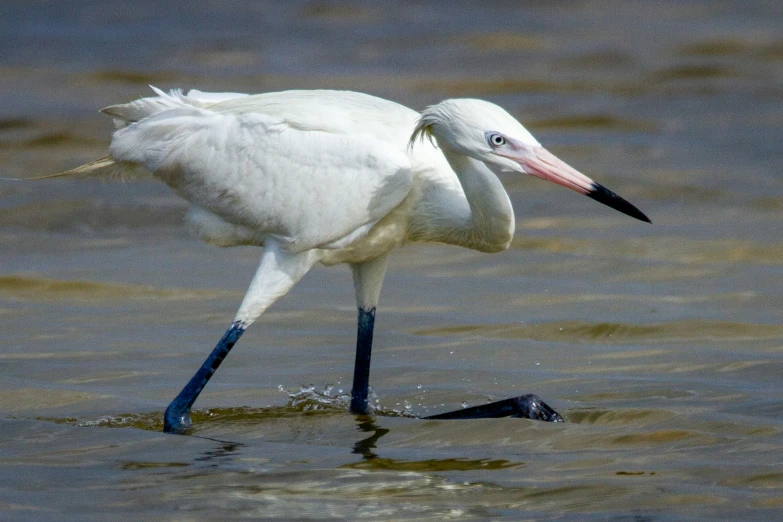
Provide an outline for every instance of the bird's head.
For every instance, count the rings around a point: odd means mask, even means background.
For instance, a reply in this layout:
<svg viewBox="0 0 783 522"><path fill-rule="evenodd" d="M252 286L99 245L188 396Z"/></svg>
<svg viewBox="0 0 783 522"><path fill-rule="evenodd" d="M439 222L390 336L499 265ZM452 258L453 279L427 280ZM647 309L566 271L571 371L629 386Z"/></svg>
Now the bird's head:
<svg viewBox="0 0 783 522"><path fill-rule="evenodd" d="M501 107L486 101L474 99L450 99L429 107L422 112L410 140L412 146L416 140L427 138L436 140L439 146L483 162L493 172L516 172L535 176L569 188L639 220L650 222L649 218L630 203L570 166L545 149L519 122Z"/></svg>

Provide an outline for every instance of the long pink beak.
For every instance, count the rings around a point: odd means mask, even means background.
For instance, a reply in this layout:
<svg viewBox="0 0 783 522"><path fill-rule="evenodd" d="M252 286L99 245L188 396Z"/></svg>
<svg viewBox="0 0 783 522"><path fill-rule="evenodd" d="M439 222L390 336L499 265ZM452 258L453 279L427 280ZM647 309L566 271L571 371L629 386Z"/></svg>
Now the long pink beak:
<svg viewBox="0 0 783 522"><path fill-rule="evenodd" d="M622 198L573 168L542 147L525 147L512 154L499 154L518 162L524 169L526 173L571 189L632 217L650 223L650 219L637 208Z"/></svg>

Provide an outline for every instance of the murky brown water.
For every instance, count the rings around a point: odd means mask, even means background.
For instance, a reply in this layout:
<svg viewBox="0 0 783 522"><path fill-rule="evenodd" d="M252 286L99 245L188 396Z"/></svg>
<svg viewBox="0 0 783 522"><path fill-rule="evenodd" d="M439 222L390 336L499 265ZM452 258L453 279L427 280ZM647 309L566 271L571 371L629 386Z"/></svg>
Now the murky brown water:
<svg viewBox="0 0 783 522"><path fill-rule="evenodd" d="M372 377L379 408L391 415L367 419L346 414L344 395L350 386L356 326L350 271L318 267L247 332L197 403L193 437L160 434L162 411L202 361L230 321L258 261L255 249L218 250L188 237L180 223L185 205L154 180L114 183L58 180L0 185L0 519L46 520L283 518L680 520L702 519L773 520L783 509L783 129L783 10L779 1L457 3L442 11L425 2L303 3L193 2L187 10L154 2L30 2L7 1L0 8L0 175L24 177L56 172L103 155L112 124L95 113L102 106L148 94L146 85L242 91L319 87L349 88L386 96L417 108L450 96L481 96L506 106L559 156L638 205L656 222L649 227L560 188L530 179L504 179L517 212L518 234L510 251L492 256L433 244L405 247L393 259L378 315ZM538 393L569 421L555 425L522 420L420 421L394 412L424 415L523 393Z"/></svg>

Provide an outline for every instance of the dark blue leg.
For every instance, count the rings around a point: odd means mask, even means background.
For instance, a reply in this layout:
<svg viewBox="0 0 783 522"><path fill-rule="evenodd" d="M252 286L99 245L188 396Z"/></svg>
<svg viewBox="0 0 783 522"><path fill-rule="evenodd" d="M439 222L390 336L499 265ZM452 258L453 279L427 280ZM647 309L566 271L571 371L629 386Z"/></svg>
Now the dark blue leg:
<svg viewBox="0 0 783 522"><path fill-rule="evenodd" d="M539 397L535 395L530 394L491 403L427 417L423 419L462 419L495 418L511 416L553 422L563 422L562 417ZM365 310L360 308L358 312L358 323L356 356L350 408L351 413L366 415L370 413L368 401L370 364L371 360L371 350L376 309Z"/></svg>
<svg viewBox="0 0 783 522"><path fill-rule="evenodd" d="M229 328L200 368L178 395L169 405L164 415L164 432L182 434L193 424L190 418L190 411L193 404L207 383L244 331L243 327L235 321Z"/></svg>
<svg viewBox="0 0 783 522"><path fill-rule="evenodd" d="M358 314L358 322L357 341L355 365L350 411L356 414L369 414L368 394L371 352L375 315L376 310L374 307L369 310L359 309Z"/></svg>

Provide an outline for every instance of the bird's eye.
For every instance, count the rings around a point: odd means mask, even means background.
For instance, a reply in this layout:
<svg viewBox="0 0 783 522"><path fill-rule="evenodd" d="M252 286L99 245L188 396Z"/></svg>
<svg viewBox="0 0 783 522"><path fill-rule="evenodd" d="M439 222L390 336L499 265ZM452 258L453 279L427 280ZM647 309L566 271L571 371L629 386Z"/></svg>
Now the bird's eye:
<svg viewBox="0 0 783 522"><path fill-rule="evenodd" d="M502 146L506 144L506 140L501 134L493 133L488 135L488 141L491 146L496 147Z"/></svg>

